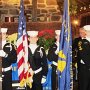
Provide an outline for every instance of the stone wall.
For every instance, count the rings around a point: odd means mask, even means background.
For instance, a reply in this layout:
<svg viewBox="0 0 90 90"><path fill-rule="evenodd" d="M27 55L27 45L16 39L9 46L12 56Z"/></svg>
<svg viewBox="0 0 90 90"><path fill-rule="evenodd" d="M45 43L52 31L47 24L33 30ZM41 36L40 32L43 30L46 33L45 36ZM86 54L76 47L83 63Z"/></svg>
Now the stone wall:
<svg viewBox="0 0 90 90"><path fill-rule="evenodd" d="M11 22L15 21L13 22L18 22L19 11L20 7L19 9L20 5L20 2L17 2L16 5L14 1L16 0L8 0L7 0L5 4L5 0L0 0L0 18L2 22L3 22L7 21L6 22L10 20L6 20L8 19L8 17L12 17L14 20ZM30 1L29 0L25 1L27 0L24 0L24 4L26 16L27 14L30 18L31 17L31 13L32 5ZM18 1L20 0L17 0ZM3 3L3 1L4 1L4 2Z"/></svg>
<svg viewBox="0 0 90 90"><path fill-rule="evenodd" d="M36 0L38 1L37 4L37 17L38 15L37 20L40 21L61 21L61 17L59 7L57 3L57 0Z"/></svg>
<svg viewBox="0 0 90 90"><path fill-rule="evenodd" d="M50 22L51 21L59 21L60 22L61 21L61 17L62 17L60 14L59 5L58 7L57 0L37 0L37 3L36 8L38 8L34 11L37 12L37 16L36 14L37 21L45 22L46 21ZM5 22L6 21L7 22L8 20L9 22L8 17L12 17L14 19L10 21L14 22L18 22L19 11L20 3L19 1L21 0L6 0L6 3L5 0L0 0L0 20L1 22ZM24 0L25 12L25 14L27 18L27 22L31 22L32 20L32 9L33 11L32 7L33 9L32 0Z"/></svg>

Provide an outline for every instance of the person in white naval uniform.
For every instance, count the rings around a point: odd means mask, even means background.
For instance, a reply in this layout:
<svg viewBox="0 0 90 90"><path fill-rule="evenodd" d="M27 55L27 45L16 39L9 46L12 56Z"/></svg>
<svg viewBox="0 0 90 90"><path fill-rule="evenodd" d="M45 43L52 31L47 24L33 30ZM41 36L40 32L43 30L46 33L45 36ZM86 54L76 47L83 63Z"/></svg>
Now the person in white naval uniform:
<svg viewBox="0 0 90 90"><path fill-rule="evenodd" d="M6 43L3 48L4 49L0 51L0 55L2 58L2 90L8 90L6 89L11 90L12 90L12 65L11 64L16 62L17 58L16 50L13 44L9 43Z"/></svg>
<svg viewBox="0 0 90 90"><path fill-rule="evenodd" d="M44 48L42 47L44 46L38 45L38 41L37 43L38 39L38 36L37 38L38 32L34 31L29 31L29 34L28 35L30 36L28 40L30 41L29 47L30 47L32 54L35 66L33 69L34 71L33 81L32 90L42 90L42 82L43 84L46 80L46 76L48 71L47 59Z"/></svg>
<svg viewBox="0 0 90 90"><path fill-rule="evenodd" d="M55 30L56 37L55 35L56 40L55 44L57 45L57 49L55 53L58 54L59 50L60 40L59 42L60 38L60 32L62 31L58 30Z"/></svg>

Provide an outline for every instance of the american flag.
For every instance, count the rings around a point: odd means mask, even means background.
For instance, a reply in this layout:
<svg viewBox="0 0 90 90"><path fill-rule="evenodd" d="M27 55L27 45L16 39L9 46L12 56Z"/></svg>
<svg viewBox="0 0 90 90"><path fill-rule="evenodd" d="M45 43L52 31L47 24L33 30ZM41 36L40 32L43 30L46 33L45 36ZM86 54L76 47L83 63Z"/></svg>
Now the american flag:
<svg viewBox="0 0 90 90"><path fill-rule="evenodd" d="M23 0L21 0L20 5L20 10L19 21L18 32L17 47L17 56L18 70L18 74L20 82L20 86L22 87L26 85L28 82L31 87L31 83L29 82L32 82L31 77L32 77L32 73L29 72L31 68L30 69L30 64L28 62L28 41L26 29L26 20L24 14L24 9Z"/></svg>

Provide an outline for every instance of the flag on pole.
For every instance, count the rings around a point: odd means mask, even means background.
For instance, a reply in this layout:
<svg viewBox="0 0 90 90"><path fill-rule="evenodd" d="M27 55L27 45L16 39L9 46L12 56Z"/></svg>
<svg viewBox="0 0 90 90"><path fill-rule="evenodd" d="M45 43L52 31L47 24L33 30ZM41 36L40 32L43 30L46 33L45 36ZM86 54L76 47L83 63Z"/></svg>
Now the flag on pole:
<svg viewBox="0 0 90 90"><path fill-rule="evenodd" d="M19 21L18 32L17 47L17 56L18 70L18 74L20 82L20 86L23 87L27 85L25 84L29 84L30 88L31 87L32 77L32 71L30 70L31 68L29 63L28 62L28 41L26 29L26 20L24 14L24 9L23 0L21 0L20 5L20 10Z"/></svg>
<svg viewBox="0 0 90 90"><path fill-rule="evenodd" d="M64 13L63 11L64 15L63 13L62 27L60 37L59 54L58 52L58 67L57 65L58 73L58 90L74 90L72 89L73 87L73 83L72 85L73 81L72 66L72 36L70 23L70 19L69 6L69 0L64 0Z"/></svg>

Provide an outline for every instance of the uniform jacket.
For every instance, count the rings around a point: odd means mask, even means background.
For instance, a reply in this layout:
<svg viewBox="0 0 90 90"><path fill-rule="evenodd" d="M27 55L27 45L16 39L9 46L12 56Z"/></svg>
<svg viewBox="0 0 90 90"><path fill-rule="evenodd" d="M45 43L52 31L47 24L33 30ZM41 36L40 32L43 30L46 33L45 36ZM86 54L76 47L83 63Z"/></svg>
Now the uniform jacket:
<svg viewBox="0 0 90 90"><path fill-rule="evenodd" d="M59 56L55 53L57 49L57 45L55 44L51 46L48 52L48 53L47 57L50 62L51 60L53 64L53 62L57 63L58 57Z"/></svg>
<svg viewBox="0 0 90 90"><path fill-rule="evenodd" d="M6 54L3 58L2 56L2 68L6 68L10 66L11 64L16 62L17 60L17 55L16 51L12 45L12 50L8 52L7 51L9 50L5 50L6 48L5 46L4 49Z"/></svg>
<svg viewBox="0 0 90 90"><path fill-rule="evenodd" d="M90 66L90 42L86 39L78 38L76 39L75 40L73 44L73 50L76 49L77 49L77 58L79 61L80 64L81 60L83 61L85 65Z"/></svg>
<svg viewBox="0 0 90 90"><path fill-rule="evenodd" d="M48 67L46 54L44 48L39 46L38 46L35 51L34 54L32 54L30 48L29 51L29 61L31 64L31 66L34 71L40 69L38 68L42 67L42 72L43 76L46 76L48 71Z"/></svg>

